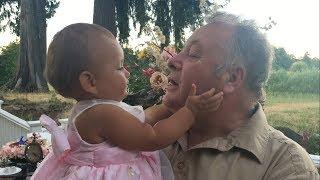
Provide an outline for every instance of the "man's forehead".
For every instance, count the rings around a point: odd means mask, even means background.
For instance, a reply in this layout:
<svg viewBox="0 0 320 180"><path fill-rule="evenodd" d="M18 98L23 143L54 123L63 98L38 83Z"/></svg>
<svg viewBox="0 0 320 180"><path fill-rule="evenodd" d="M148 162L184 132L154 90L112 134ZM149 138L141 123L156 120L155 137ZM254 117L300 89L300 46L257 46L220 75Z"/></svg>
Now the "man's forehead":
<svg viewBox="0 0 320 180"><path fill-rule="evenodd" d="M234 27L217 24L209 24L204 26L203 26L194 32L187 42L186 47L190 47L194 45L199 45L199 46L202 50L203 55L207 57L211 57L210 56L214 57L213 59L219 60L218 59L222 60L224 55L227 51L228 49L227 45L231 39L234 32Z"/></svg>
<svg viewBox="0 0 320 180"><path fill-rule="evenodd" d="M200 43L208 41L211 42L217 41L221 42L229 40L234 32L234 27L231 26L231 25L219 23L211 23L201 27L192 34L188 41L193 43L196 42Z"/></svg>

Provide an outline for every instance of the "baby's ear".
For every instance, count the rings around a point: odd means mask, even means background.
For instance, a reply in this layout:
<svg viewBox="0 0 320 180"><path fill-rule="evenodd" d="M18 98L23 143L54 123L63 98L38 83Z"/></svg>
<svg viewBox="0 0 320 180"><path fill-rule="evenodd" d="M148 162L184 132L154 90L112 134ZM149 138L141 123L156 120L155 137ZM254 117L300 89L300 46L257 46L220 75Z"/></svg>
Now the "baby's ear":
<svg viewBox="0 0 320 180"><path fill-rule="evenodd" d="M84 91L92 94L97 94L96 83L96 81L94 75L88 71L84 71L80 73L79 77L79 81L81 86Z"/></svg>

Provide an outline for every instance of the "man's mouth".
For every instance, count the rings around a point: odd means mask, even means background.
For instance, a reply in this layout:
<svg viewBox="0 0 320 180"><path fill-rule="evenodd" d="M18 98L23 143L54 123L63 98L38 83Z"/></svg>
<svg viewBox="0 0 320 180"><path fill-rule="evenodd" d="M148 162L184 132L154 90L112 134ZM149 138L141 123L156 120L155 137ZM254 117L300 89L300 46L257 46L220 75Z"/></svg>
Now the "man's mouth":
<svg viewBox="0 0 320 180"><path fill-rule="evenodd" d="M171 79L169 81L169 85L178 86L178 83L175 81Z"/></svg>
<svg viewBox="0 0 320 180"><path fill-rule="evenodd" d="M179 87L179 83L175 80L173 78L169 77L168 80L168 84L166 89L169 90L173 90Z"/></svg>

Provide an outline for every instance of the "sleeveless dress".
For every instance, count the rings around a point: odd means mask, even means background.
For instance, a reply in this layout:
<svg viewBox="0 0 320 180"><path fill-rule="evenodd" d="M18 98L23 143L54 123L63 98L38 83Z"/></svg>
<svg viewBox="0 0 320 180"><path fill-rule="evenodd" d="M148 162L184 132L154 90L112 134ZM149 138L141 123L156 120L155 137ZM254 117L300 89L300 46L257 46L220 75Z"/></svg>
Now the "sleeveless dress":
<svg viewBox="0 0 320 180"><path fill-rule="evenodd" d="M88 100L79 102L73 107L66 131L57 126L53 120L43 114L40 119L41 124L50 132L51 136L53 151L48 154L36 170L31 178L35 180L81 180L79 179L91 180L162 180L160 179L170 180L174 179L171 167L169 161L161 151L149 152L143 152L127 151L113 145L107 141L97 144L90 144L82 140L75 126L74 121L82 112L94 106L101 104L110 104L121 108L136 117L139 121L144 122L145 116L142 106L131 106L125 103L109 100Z"/></svg>

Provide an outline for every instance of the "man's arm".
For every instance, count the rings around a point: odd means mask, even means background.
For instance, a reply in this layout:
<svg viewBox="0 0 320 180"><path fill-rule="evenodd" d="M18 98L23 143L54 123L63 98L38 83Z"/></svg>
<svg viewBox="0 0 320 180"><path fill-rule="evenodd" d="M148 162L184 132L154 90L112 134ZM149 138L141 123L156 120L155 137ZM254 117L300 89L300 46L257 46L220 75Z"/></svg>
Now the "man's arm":
<svg viewBox="0 0 320 180"><path fill-rule="evenodd" d="M288 146L280 151L278 155L279 156L274 159L278 159L274 162L274 166L267 172L265 180L320 180L320 177L318 172L311 159L310 158L308 153L300 146L299 145L292 142L288 142L287 144Z"/></svg>

